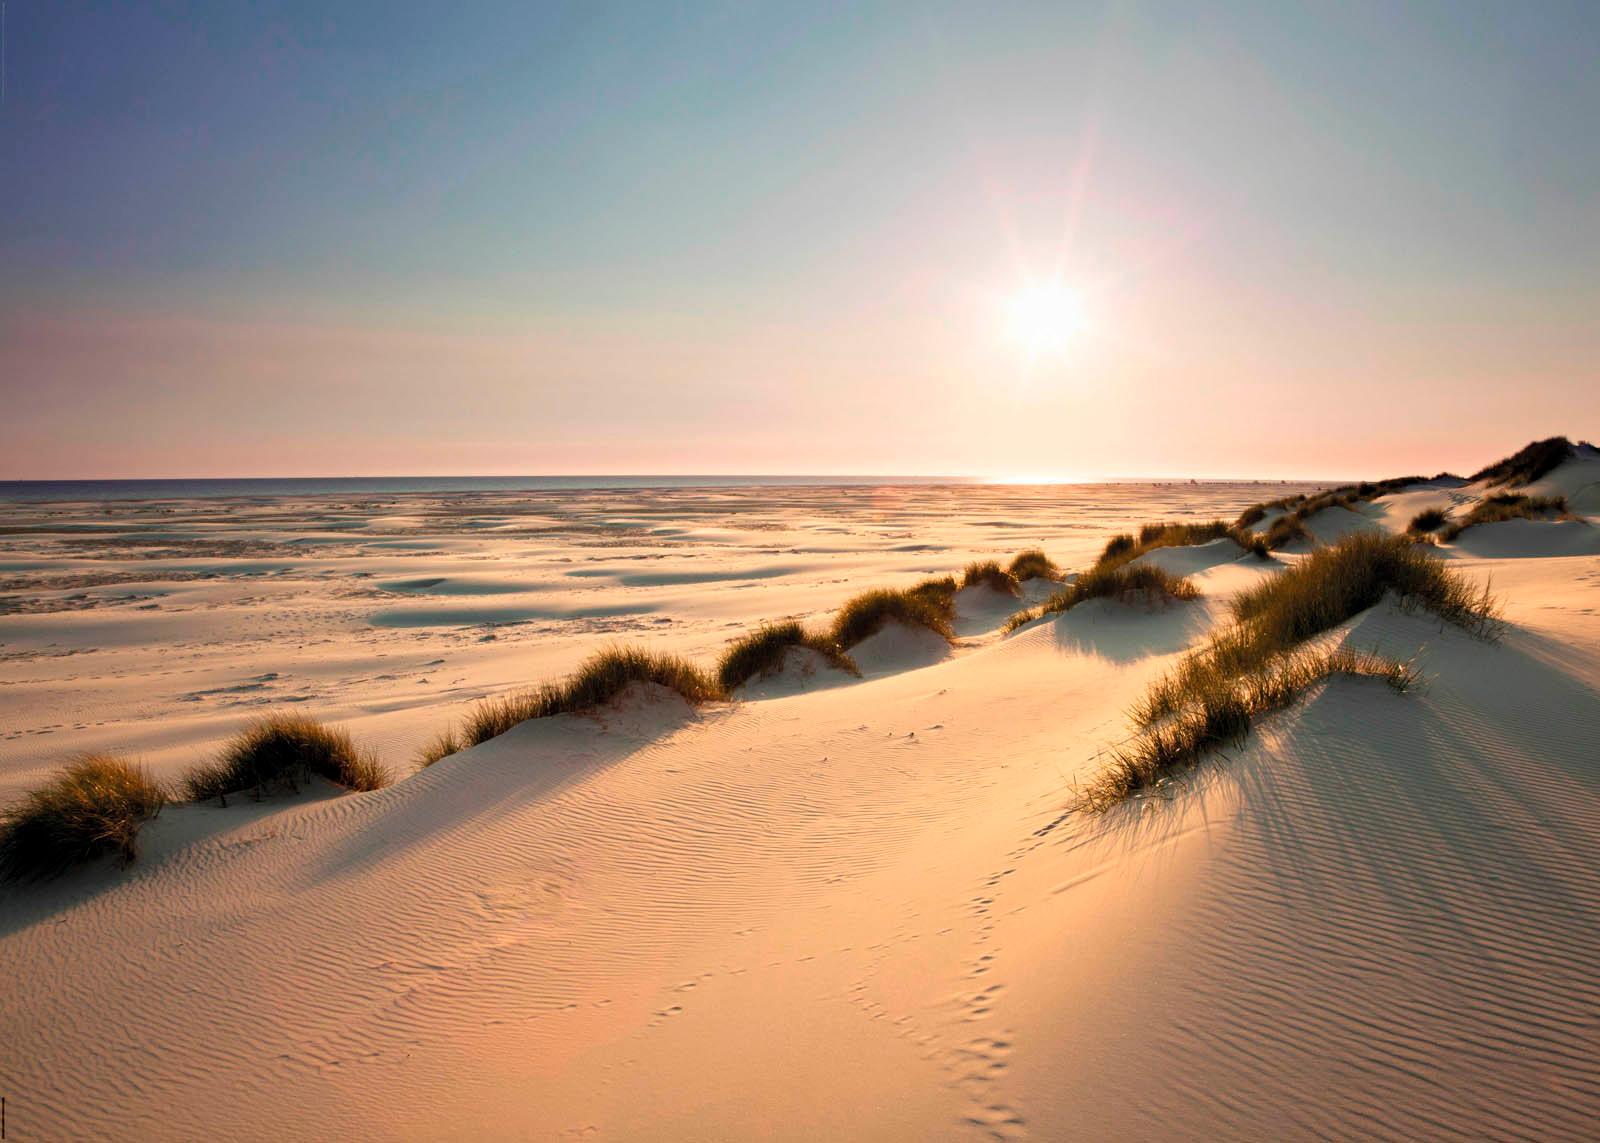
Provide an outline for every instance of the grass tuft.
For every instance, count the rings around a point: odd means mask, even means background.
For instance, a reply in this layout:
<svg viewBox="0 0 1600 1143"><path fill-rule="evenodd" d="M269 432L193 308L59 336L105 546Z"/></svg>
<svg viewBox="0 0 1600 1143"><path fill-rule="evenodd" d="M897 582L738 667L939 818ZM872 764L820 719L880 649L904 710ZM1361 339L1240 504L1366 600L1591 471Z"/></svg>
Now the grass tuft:
<svg viewBox="0 0 1600 1143"><path fill-rule="evenodd" d="M1447 523L1449 518L1447 513L1443 510L1435 508L1430 508L1416 514L1409 523L1407 530L1411 534L1420 535L1435 532L1444 527Z"/></svg>
<svg viewBox="0 0 1600 1143"><path fill-rule="evenodd" d="M998 592L1014 596L1021 594L1018 579L1014 574L1004 569L994 560L970 563L964 570L960 583L961 588L984 585Z"/></svg>
<svg viewBox="0 0 1600 1143"><path fill-rule="evenodd" d="M1344 648L1321 651L1299 650L1281 654L1236 677L1210 679L1171 717L1145 728L1130 746L1117 750L1108 764L1081 795L1083 806L1092 811L1103 811L1130 798L1152 791L1197 765L1208 753L1242 742L1250 733L1254 718L1289 706L1314 685L1335 674L1380 678L1399 694L1409 690L1418 679L1410 665L1375 653Z"/></svg>
<svg viewBox="0 0 1600 1143"><path fill-rule="evenodd" d="M227 794L249 791L257 798L275 788L297 791L314 774L352 790L365 791L387 786L391 777L373 753L358 748L348 733L301 715L269 714L254 721L227 743L217 758L192 768L183 778L183 787L192 800L201 801L216 797L225 805Z"/></svg>
<svg viewBox="0 0 1600 1143"><path fill-rule="evenodd" d="M1189 579L1176 576L1157 566L1147 564L1132 566L1124 564L1110 567L1099 565L1083 573L1072 583L1038 606L1020 611L1009 617L1002 629L1007 633L1046 615L1064 612L1091 598L1111 598L1127 604L1141 598L1148 604L1167 599L1190 600L1200 596L1199 588Z"/></svg>
<svg viewBox="0 0 1600 1143"><path fill-rule="evenodd" d="M1480 470L1471 477L1471 481L1486 481L1491 485L1522 486L1540 478L1574 455L1573 445L1566 437L1556 436L1528 444L1514 454Z"/></svg>
<svg viewBox="0 0 1600 1143"><path fill-rule="evenodd" d="M1014 579L1019 582L1034 578L1057 581L1062 578L1061 569L1046 554L1042 549L1034 548L1023 551L1013 558L1007 570Z"/></svg>
<svg viewBox="0 0 1600 1143"><path fill-rule="evenodd" d="M1465 517L1448 525L1440 533L1440 538L1451 543L1464 531L1476 525L1494 523L1520 518L1543 519L1551 515L1565 516L1569 510L1564 496L1534 497L1511 493L1500 493L1478 502Z"/></svg>
<svg viewBox="0 0 1600 1143"><path fill-rule="evenodd" d="M1416 474L1400 477L1342 486L1309 496L1302 494L1262 503L1247 508L1235 521L1234 528L1243 531L1260 522L1270 510L1282 510L1283 514L1271 523L1264 534L1266 546L1274 551L1298 540L1310 541L1314 539L1303 526L1306 519L1327 508L1342 507L1353 511L1355 505L1400 490L1417 483L1425 483L1427 478Z"/></svg>
<svg viewBox="0 0 1600 1143"><path fill-rule="evenodd" d="M1481 637L1492 637L1498 629L1498 607L1487 586L1478 590L1431 551L1403 537L1358 532L1314 552L1280 574L1236 596L1231 607L1236 622L1213 635L1203 647L1187 656L1175 670L1152 684L1133 712L1136 723L1148 726L1183 709L1207 691L1266 666L1271 659L1340 624L1394 592L1407 606L1419 606Z"/></svg>
<svg viewBox="0 0 1600 1143"><path fill-rule="evenodd" d="M765 678L781 670L789 649L797 647L809 648L824 656L830 664L850 674L859 676L859 670L854 662L830 637L807 631L799 622L765 624L731 644L722 656L717 673L718 684L725 691L730 691L753 678Z"/></svg>
<svg viewBox="0 0 1600 1143"><path fill-rule="evenodd" d="M1142 525L1136 539L1132 534L1120 534L1108 543L1093 570L1110 570L1129 563L1148 552L1163 547L1191 546L1206 543L1225 536L1235 536L1236 530L1220 520L1202 523L1174 522L1153 522Z"/></svg>
<svg viewBox="0 0 1600 1143"><path fill-rule="evenodd" d="M417 769L424 769L462 749L461 742L453 729L447 729L438 734L421 748L416 759Z"/></svg>
<svg viewBox="0 0 1600 1143"><path fill-rule="evenodd" d="M0 881L29 881L59 875L73 866L109 854L117 854L125 865L136 857L135 841L142 822L157 815L168 799L164 791L141 767L111 755L86 755L69 764L59 775L0 814Z"/></svg>
<svg viewBox="0 0 1600 1143"><path fill-rule="evenodd" d="M614 647L592 655L566 681L479 702L465 717L458 733L462 748L483 743L525 721L557 715L592 711L608 704L634 683L648 683L672 689L694 706L725 697L717 681L680 656L649 651L634 647Z"/></svg>
<svg viewBox="0 0 1600 1143"><path fill-rule="evenodd" d="M887 622L896 621L906 625L926 627L947 639L953 639L954 595L957 588L953 577L925 580L908 590L876 589L861 593L847 601L835 617L832 629L833 642L843 650L852 647L880 631Z"/></svg>

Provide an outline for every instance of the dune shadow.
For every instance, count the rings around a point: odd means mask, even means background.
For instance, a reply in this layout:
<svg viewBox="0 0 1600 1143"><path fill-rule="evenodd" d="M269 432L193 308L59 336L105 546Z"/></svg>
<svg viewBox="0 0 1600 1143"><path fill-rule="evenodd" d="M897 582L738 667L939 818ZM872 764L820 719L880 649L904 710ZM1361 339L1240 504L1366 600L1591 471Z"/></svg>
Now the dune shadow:
<svg viewBox="0 0 1600 1143"><path fill-rule="evenodd" d="M1105 599L1090 599L1073 607L1051 623L1051 634L1058 649L1122 663L1179 652L1191 646L1210 626L1211 612L1205 604L1167 601L1146 606L1142 603L1127 604Z"/></svg>

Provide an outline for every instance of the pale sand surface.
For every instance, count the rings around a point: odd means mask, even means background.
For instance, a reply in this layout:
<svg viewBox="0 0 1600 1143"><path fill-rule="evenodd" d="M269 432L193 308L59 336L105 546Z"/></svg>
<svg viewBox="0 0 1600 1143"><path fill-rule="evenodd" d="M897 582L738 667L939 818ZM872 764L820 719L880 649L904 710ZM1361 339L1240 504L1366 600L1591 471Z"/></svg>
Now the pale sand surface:
<svg viewBox="0 0 1600 1143"><path fill-rule="evenodd" d="M772 487L328 497L3 505L0 522L0 802L37 782L74 751L103 748L136 753L160 773L175 773L261 710L290 707L341 722L405 770L416 749L472 700L565 673L595 649L620 639L712 658L728 640L762 620L825 615L862 587L903 584L1043 543L1059 561L1089 560L1113 529L1154 514L1207 519L1308 485L1243 483L1199 485Z"/></svg>
<svg viewBox="0 0 1600 1143"><path fill-rule="evenodd" d="M1239 557L1227 542L1149 556L1198 579L1203 599L1152 611L1097 600L1002 638L1003 603L967 592L953 650L891 629L861 649L865 680L791 675L699 711L642 690L602 715L533 721L379 792L169 810L143 832L140 862L0 894L0 1063L16 1138L588 1138L651 1139L1592 1138L1600 1099L1600 533L1593 519L1476 528L1440 552L1504 597L1508 629L1492 644L1384 603L1338 632L1351 645L1416 659L1427 685L1401 697L1368 680L1335 680L1276 717L1174 799L1097 819L1067 812L1074 789L1128 733L1127 703L1224 615L1230 594L1283 566ZM7 536L8 613L0 618L4 782L29 785L74 748L130 747L169 773L269 703L341 720L396 761L475 697L567 669L596 645L618 636L707 658L753 620L824 614L852 592L1040 544L1069 566L1088 562L1112 532L1149 519L1225 516L1280 489L1212 486L590 493L519 505L504 497L126 507L116 519L165 532L147 547L100 534ZM1424 486L1312 527L1401 529L1421 506L1470 503L1483 489ZM259 562L262 575L87 583L82 577L140 574L163 543L185 546L159 566L194 571ZM1534 488L1591 498L1600 464L1586 457ZM407 625L458 611L528 618L510 627ZM52 506L52 525L106 523L100 506Z"/></svg>

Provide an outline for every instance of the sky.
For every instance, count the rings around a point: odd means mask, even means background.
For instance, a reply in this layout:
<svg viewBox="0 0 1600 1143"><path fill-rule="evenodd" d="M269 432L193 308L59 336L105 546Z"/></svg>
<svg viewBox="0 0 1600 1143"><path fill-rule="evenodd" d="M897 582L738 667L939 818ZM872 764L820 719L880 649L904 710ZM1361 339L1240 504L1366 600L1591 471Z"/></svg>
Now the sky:
<svg viewBox="0 0 1600 1143"><path fill-rule="evenodd" d="M1578 2L1346 4L1259 2L984 4L87 3L5 0L4 91L0 118L0 479L220 476L622 473L885 473L1060 479L1143 476L1368 477L1481 466L1536 437L1600 435L1600 5Z"/></svg>

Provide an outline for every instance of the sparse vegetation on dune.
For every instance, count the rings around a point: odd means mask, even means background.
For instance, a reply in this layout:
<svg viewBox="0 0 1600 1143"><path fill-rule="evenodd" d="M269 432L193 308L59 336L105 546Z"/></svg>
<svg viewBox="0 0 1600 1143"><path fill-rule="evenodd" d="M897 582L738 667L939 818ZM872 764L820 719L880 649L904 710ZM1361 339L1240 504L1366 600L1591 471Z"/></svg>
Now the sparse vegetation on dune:
<svg viewBox="0 0 1600 1143"><path fill-rule="evenodd" d="M1033 578L1037 578L1055 581L1061 578L1061 569L1047 555L1042 549L1032 548L1019 553L1011 562L1007 570L1014 579L1020 582Z"/></svg>
<svg viewBox="0 0 1600 1143"><path fill-rule="evenodd" d="M1312 538L1302 522L1304 517L1295 513L1290 513L1274 519L1265 533L1260 533L1263 542L1269 550L1278 550L1293 542L1303 540L1309 542Z"/></svg>
<svg viewBox="0 0 1600 1143"><path fill-rule="evenodd" d="M1431 508L1422 511L1413 516L1406 531L1413 534L1420 535L1438 531L1446 525L1449 519L1448 515L1443 509Z"/></svg>
<svg viewBox="0 0 1600 1143"><path fill-rule="evenodd" d="M424 769L448 756L458 752L463 747L453 728L441 732L423 746L418 752L416 759L417 769Z"/></svg>
<svg viewBox="0 0 1600 1143"><path fill-rule="evenodd" d="M1488 497L1476 504L1466 516L1450 524L1440 531L1440 538L1451 543L1463 532L1474 526L1522 518L1531 519L1544 519L1552 515L1561 516L1568 514L1568 506L1564 496L1534 497L1511 493L1502 493Z"/></svg>
<svg viewBox="0 0 1600 1143"><path fill-rule="evenodd" d="M301 715L270 714L255 720L226 744L216 759L197 765L186 774L182 783L191 800L202 801L215 797L226 804L226 795L248 791L257 797L276 788L297 791L313 774L352 790L365 791L385 787L391 778L372 752L358 748L348 733Z"/></svg>
<svg viewBox="0 0 1600 1143"><path fill-rule="evenodd" d="M1093 570L1111 570L1127 564L1148 552L1163 547L1191 546L1206 543L1225 536L1233 537L1244 546L1250 546L1246 537L1220 520L1201 523L1181 522L1155 522L1142 525L1137 537L1131 533L1119 534L1108 542Z"/></svg>
<svg viewBox="0 0 1600 1143"><path fill-rule="evenodd" d="M633 684L651 684L673 690L693 706L725 697L717 681L683 657L632 647L614 647L592 655L566 680L480 702L465 716L457 739L463 748L485 742L528 720L563 714L590 712L610 702Z"/></svg>
<svg viewBox="0 0 1600 1143"><path fill-rule="evenodd" d="M1190 600L1200 596L1199 588L1189 579L1175 576L1156 565L1120 565L1108 567L1099 565L1083 573L1072 583L1038 606L1017 612L1007 620L1003 630L1009 632L1045 615L1062 613L1091 598L1110 598L1127 603L1141 598L1148 604L1167 599Z"/></svg>
<svg viewBox="0 0 1600 1143"><path fill-rule="evenodd" d="M1154 682L1130 713L1141 734L1092 785L1085 802L1096 809L1141 791L1195 763L1205 752L1244 736L1253 716L1288 705L1311 685L1333 673L1378 676L1403 692L1415 678L1409 667L1386 657L1343 649L1311 652L1302 647L1305 641L1332 629L1394 592L1404 605L1419 606L1479 636L1493 637L1499 611L1487 587L1477 589L1431 552L1403 537L1358 532L1310 554L1279 575L1239 594L1232 603L1234 623L1211 636L1205 645L1185 657L1176 669Z"/></svg>
<svg viewBox="0 0 1600 1143"><path fill-rule="evenodd" d="M1525 485L1542 477L1573 456L1575 450L1569 439L1562 435L1532 442L1513 454L1474 473L1470 479L1475 482L1486 481L1492 485L1509 485L1515 487Z"/></svg>
<svg viewBox="0 0 1600 1143"><path fill-rule="evenodd" d="M1302 494L1254 505L1244 510L1234 522L1234 529L1243 532L1263 520L1270 511L1281 510L1283 514L1275 518L1261 536L1267 549L1278 550L1297 540L1311 541L1312 537L1304 525L1304 521L1325 509L1339 507L1354 511L1356 505L1428 480L1418 474L1342 486L1309 496Z"/></svg>
<svg viewBox="0 0 1600 1143"><path fill-rule="evenodd" d="M995 591L1014 596L1020 594L1018 578L993 560L971 563L965 568L960 581L961 588L984 585Z"/></svg>
<svg viewBox="0 0 1600 1143"><path fill-rule="evenodd" d="M955 580L948 577L925 581L908 590L876 589L861 593L848 600L835 616L832 631L833 640L839 647L847 650L878 632L887 623L893 621L909 626L925 627L948 639L953 638Z"/></svg>
<svg viewBox="0 0 1600 1143"><path fill-rule="evenodd" d="M118 855L125 865L136 857L135 841L141 824L157 815L168 799L162 788L140 767L116 756L86 755L71 763L55 778L0 814L0 881L29 881L58 875L73 866L106 855Z"/></svg>
<svg viewBox="0 0 1600 1143"><path fill-rule="evenodd" d="M859 675L859 670L853 660L828 636L808 631L798 621L772 624L764 624L728 646L719 663L717 674L718 683L724 691L730 691L753 678L767 677L780 671L791 648L807 648L823 656L831 665L852 675Z"/></svg>
<svg viewBox="0 0 1600 1143"><path fill-rule="evenodd" d="M1212 679L1171 717L1147 729L1127 747L1114 751L1111 763L1098 774L1081 796L1084 807L1099 812L1157 787L1195 766L1211 751L1242 742L1249 735L1254 718L1287 707L1318 682L1338 674L1381 679L1401 694L1414 684L1417 676L1410 666L1379 654L1341 648L1327 651L1293 651L1279 655L1240 676Z"/></svg>

